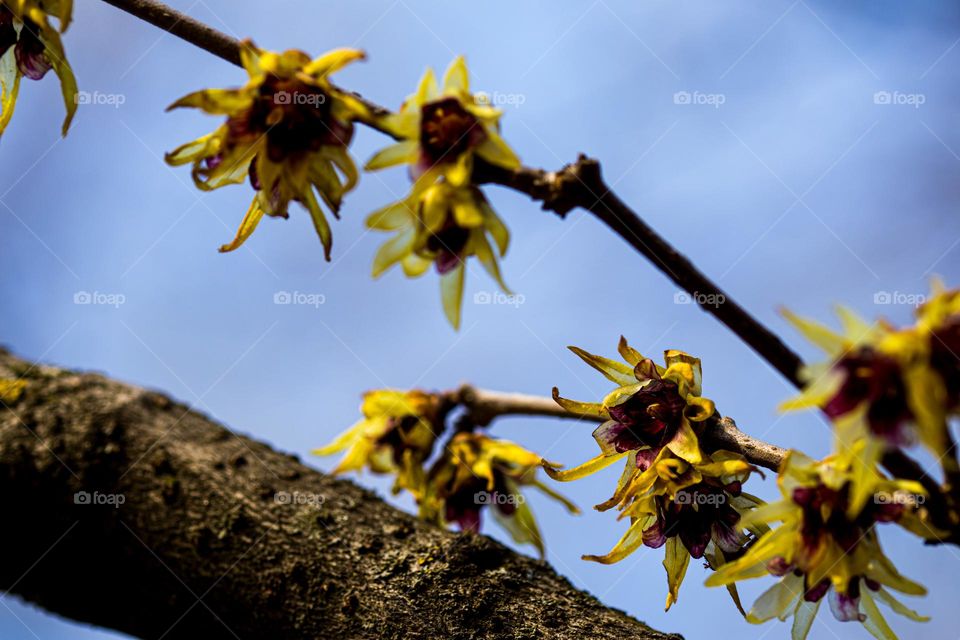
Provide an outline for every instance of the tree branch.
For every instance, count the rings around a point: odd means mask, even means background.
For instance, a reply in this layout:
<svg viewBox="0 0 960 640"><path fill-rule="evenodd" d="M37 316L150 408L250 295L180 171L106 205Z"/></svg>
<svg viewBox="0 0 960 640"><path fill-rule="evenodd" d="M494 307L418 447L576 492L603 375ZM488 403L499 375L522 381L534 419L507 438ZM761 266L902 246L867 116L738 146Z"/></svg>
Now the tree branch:
<svg viewBox="0 0 960 640"><path fill-rule="evenodd" d="M581 420L596 423L596 417L568 412L550 398L514 393L505 393L475 388L470 385L464 385L455 391L442 394L451 402L463 405L467 410L472 423L485 427L498 416L523 415L542 416ZM707 423L703 438L707 452L722 449L742 454L750 463L775 471L786 454L785 449L753 438L739 430L734 420L716 415Z"/></svg>
<svg viewBox="0 0 960 640"><path fill-rule="evenodd" d="M748 313L617 197L603 180L598 161L581 156L577 162L555 172L525 167L513 171L480 162L476 168L474 178L477 183L495 183L525 194L542 203L542 207L563 216L574 208L582 208L593 214L690 295L691 299L723 323L796 386L802 386L798 376L801 360L773 333ZM241 42L155 0L103 0L234 64L240 64ZM376 115L388 112L383 107L354 94ZM363 123L389 135L374 118Z"/></svg>
<svg viewBox="0 0 960 640"><path fill-rule="evenodd" d="M283 638L287 640L326 638L633 638L659 640L671 638L577 590L544 563L519 555L483 536L455 534L418 521L353 484L323 475L259 442L235 434L162 395L93 375L30 364L0 350L0 378L21 377L28 382L21 399L0 408L0 486L7 526L0 527L0 588L61 615L145 638Z"/></svg>

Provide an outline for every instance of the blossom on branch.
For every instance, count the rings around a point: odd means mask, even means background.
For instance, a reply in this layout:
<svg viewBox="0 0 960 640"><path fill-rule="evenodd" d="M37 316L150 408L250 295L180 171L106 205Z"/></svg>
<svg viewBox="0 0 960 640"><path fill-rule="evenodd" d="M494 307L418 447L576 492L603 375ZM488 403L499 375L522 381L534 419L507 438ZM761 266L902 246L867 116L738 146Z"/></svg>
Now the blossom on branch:
<svg viewBox="0 0 960 640"><path fill-rule="evenodd" d="M469 75L464 59L459 56L446 71L441 90L431 69L425 73L415 94L407 98L398 113L378 117L378 126L401 140L374 155L364 168L371 171L404 164L409 165L413 186L409 196L374 213L367 222L369 228L398 233L377 252L373 266L374 278L399 261L408 277L421 276L432 263L441 277L442 302L446 317L454 328L459 328L467 258L474 254L506 293L510 294L500 275L497 256L503 257L508 247L509 233L479 188L472 181L475 158L510 170L521 166L517 156L500 136L498 123L503 113L469 90ZM496 246L496 254L487 237L488 232Z"/></svg>
<svg viewBox="0 0 960 640"><path fill-rule="evenodd" d="M571 346L576 354L619 386L599 403L585 403L564 399L554 388L554 399L569 412L605 420L593 433L602 453L571 470L560 470L554 465L544 464L548 475L559 482L580 479L625 458L626 464L612 498L594 507L601 512L616 507L622 518L630 518L630 527L612 550L604 556L586 555L584 559L609 564L622 560L642 546L654 548L665 546L664 564L668 582L667 610L675 603L690 560L704 558L713 569L739 556L748 540L740 517L763 502L741 489L755 468L739 454L725 451L703 452L696 430L716 412L713 402L701 396L701 372L700 360L680 351L667 350L663 367L640 355L622 337L618 349L625 362L614 361ZM749 531L754 537L764 533L764 527ZM739 607L739 597L732 588L731 594Z"/></svg>
<svg viewBox="0 0 960 640"><path fill-rule="evenodd" d="M908 498L922 495L922 488L916 483L886 480L877 485L875 499L851 517L849 506L851 477L850 468L837 458L817 462L792 451L784 461L778 481L783 500L760 507L745 516L742 525L753 526L781 523L754 542L741 557L723 566L705 581L708 586L730 585L739 581L771 574L783 578L758 598L747 616L748 621L759 624L776 617L783 621L793 615L793 640L805 639L823 598L827 594L834 617L841 621L860 621L872 635L883 640L896 640L876 604L877 599L897 613L918 621L928 620L897 601L888 589L911 595L923 595L927 592L922 586L900 575L881 549L875 528L876 523L897 522L910 529L913 516Z"/></svg>
<svg viewBox="0 0 960 640"><path fill-rule="evenodd" d="M329 80L330 75L366 55L356 49L338 49L311 60L307 54L294 50L278 53L260 50L247 40L241 47L241 59L249 77L248 83L241 89L209 89L190 94L175 102L169 109L184 107L197 108L211 115L227 116L226 122L214 132L184 145L166 155L167 162L174 166L193 163L192 178L199 189L209 190L249 180L256 194L234 240L219 249L223 253L238 248L254 231L264 215L287 218L289 202L298 201L310 212L315 229L322 242L326 259L330 260L332 234L316 193L336 217L344 195L357 184L358 172L348 150L354 129L353 120L367 116L367 108L357 98L334 87Z"/></svg>
<svg viewBox="0 0 960 640"><path fill-rule="evenodd" d="M77 83L66 57L60 35L68 29L72 16L72 0L8 0L0 4L0 135L11 120L16 105L21 79L40 80L52 68L60 79L66 114L62 127L62 134L66 135L78 105ZM56 19L60 28L53 28L50 18Z"/></svg>
<svg viewBox="0 0 960 640"><path fill-rule="evenodd" d="M418 497L423 491L423 464L431 454L437 436L444 428L440 420L440 403L435 395L417 390L401 391L387 389L368 392L364 395L361 407L363 418L328 445L313 451L314 455L327 456L346 450L345 456L332 473L337 474L369 468L373 473L397 475L393 493L405 489Z"/></svg>
<svg viewBox="0 0 960 640"><path fill-rule="evenodd" d="M408 277L417 277L425 273L432 263L441 277L441 293L444 312L454 329L459 327L468 257L476 256L485 269L498 283L503 290L509 292L500 272L498 257L505 255L509 242L509 232L478 188L471 186L453 187L450 182L440 181L370 215L366 225L372 229L395 232L395 236L382 245L374 259L373 276L377 277L399 262Z"/></svg>
<svg viewBox="0 0 960 640"><path fill-rule="evenodd" d="M534 487L559 502L573 514L580 513L574 504L539 481L535 476L543 460L540 456L514 443L480 434L463 432L455 435L427 475L425 495L419 501L421 518L441 524L457 523L462 531L480 532L481 514L486 508L518 544L533 544L543 558L545 551L542 536L526 497L521 491L521 487Z"/></svg>

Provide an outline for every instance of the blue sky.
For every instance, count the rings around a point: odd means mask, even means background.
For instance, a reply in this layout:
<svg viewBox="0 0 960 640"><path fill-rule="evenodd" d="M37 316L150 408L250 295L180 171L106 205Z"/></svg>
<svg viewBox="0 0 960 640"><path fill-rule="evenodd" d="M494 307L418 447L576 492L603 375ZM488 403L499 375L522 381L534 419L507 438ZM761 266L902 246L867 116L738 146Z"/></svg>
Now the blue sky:
<svg viewBox="0 0 960 640"><path fill-rule="evenodd" d="M597 399L608 390L606 382L564 349L569 344L612 355L621 333L646 354L676 347L703 357L705 394L750 433L819 457L829 450L829 428L816 414L779 415L775 406L793 393L788 384L718 323L692 305L674 304L675 286L593 218L575 211L563 222L515 193L489 187L488 195L514 234L503 268L508 284L525 298L519 306L473 304L473 295L495 285L477 270L469 277L462 330L455 334L442 316L435 276L409 282L396 272L371 282L369 264L382 238L361 226L366 213L400 196L408 185L401 169L364 177L334 228L334 262L326 264L306 213L296 210L288 221L267 219L242 251L219 256L215 248L232 238L252 194L245 185L201 195L190 185L188 169L171 170L162 163L162 153L215 128L215 119L189 112L162 113L165 106L190 90L242 84L243 72L101 2L81 2L65 42L82 90L123 97L123 105L82 105L68 139L58 138L62 111L55 79L24 85L17 113L0 146L0 294L6 303L0 341L26 357L96 371L171 394L231 426L329 470L336 460L311 458L308 452L356 420L360 392L382 386L450 388L465 380L489 388L547 395L554 385L570 398ZM807 358L817 356L775 313L779 305L826 320L836 302L899 322L910 319L908 304L875 304L876 293L922 295L932 273L960 281L960 100L954 75L960 55L960 7L946 0L922 2L725 1L441 2L390 0L261 3L230 0L182 0L171 4L235 36L252 36L261 47L319 52L343 45L364 47L370 59L339 74L339 82L383 104L397 106L429 64L441 70L457 54L467 54L475 88L516 98L506 109L503 133L528 165L558 168L582 151L603 159L607 180L645 219ZM658 551L643 550L612 568L583 562L580 554L605 552L623 532L612 516L589 511L577 519L535 496L533 505L546 536L549 561L575 584L663 630L697 636L786 637L786 624L753 627L742 621L723 591L702 587L703 572L692 565L675 608L664 614L665 581ZM888 617L902 637L956 637L959 551L923 547L887 526L881 540L904 573L929 586L930 597L910 604L935 618L924 626ZM568 465L595 455L589 427L545 419L508 419L493 431ZM117 636L72 625L6 596L0 609L0 638L104 638ZM618 472L612 469L562 489L585 508L609 496ZM860 625L838 624L824 609L810 638L867 638ZM322 294L320 307L274 305L278 291ZM73 304L80 291L124 295L121 307ZM361 162L387 140L364 129L352 149ZM753 488L766 498L776 495L770 480ZM746 601L769 583L759 581L743 589ZM366 477L359 481L384 493L384 480Z"/></svg>

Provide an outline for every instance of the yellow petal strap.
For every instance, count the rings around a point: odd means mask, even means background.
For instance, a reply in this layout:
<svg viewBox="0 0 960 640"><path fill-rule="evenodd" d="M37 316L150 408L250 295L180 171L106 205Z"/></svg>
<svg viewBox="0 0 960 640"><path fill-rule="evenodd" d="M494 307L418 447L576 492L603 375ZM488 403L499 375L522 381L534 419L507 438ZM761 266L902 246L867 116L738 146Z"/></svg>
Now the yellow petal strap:
<svg viewBox="0 0 960 640"><path fill-rule="evenodd" d="M575 346L569 346L568 349L577 355L586 363L600 372L608 379L617 384L622 386L635 384L637 381L630 366L601 356L597 356Z"/></svg>
<svg viewBox="0 0 960 640"><path fill-rule="evenodd" d="M322 447L313 450L312 454L319 456L327 456L344 450L360 437L364 432L367 426L367 420L361 420L339 435L330 443Z"/></svg>
<svg viewBox="0 0 960 640"><path fill-rule="evenodd" d="M471 248L481 263L485 270L497 283L500 288L508 295L513 295L512 292L503 280L497 259L485 235L482 230L474 230L471 234Z"/></svg>
<svg viewBox="0 0 960 640"><path fill-rule="evenodd" d="M415 219L415 215L406 200L402 200L386 206L374 212L367 217L365 223L368 228L387 231L399 229L412 223Z"/></svg>
<svg viewBox="0 0 960 640"><path fill-rule="evenodd" d="M840 305L836 306L836 312L846 335L856 343L868 337L873 331L874 327L869 324L850 308Z"/></svg>
<svg viewBox="0 0 960 640"><path fill-rule="evenodd" d="M515 511L509 516L505 515L496 507L490 509L498 522L511 536L514 541L519 544L529 543L536 547L542 560L545 554L545 550L541 534L529 504L524 500L518 500ZM511 495L520 496L517 487L509 483Z"/></svg>
<svg viewBox="0 0 960 640"><path fill-rule="evenodd" d="M623 459L628 453L624 452L613 456L606 456L601 454L576 467L566 470L561 470L554 468L544 461L542 464L548 476L556 481L565 482L576 480L585 477L603 469L618 461Z"/></svg>
<svg viewBox="0 0 960 640"><path fill-rule="evenodd" d="M398 262L400 262L410 251L415 238L415 229L411 227L399 232L392 238L383 244L378 250L374 258L372 270L372 274L374 278L379 277L384 272Z"/></svg>
<svg viewBox="0 0 960 640"><path fill-rule="evenodd" d="M678 599L679 589L684 578L690 558L689 554L678 536L669 537L665 546L665 554L663 565L667 574L668 590L665 608L667 612Z"/></svg>
<svg viewBox="0 0 960 640"><path fill-rule="evenodd" d="M862 624L877 640L898 640L896 635L889 626L873 599L869 588L862 588L860 594L860 604L866 617Z"/></svg>
<svg viewBox="0 0 960 640"><path fill-rule="evenodd" d="M401 142L391 145L379 151L365 164L364 169L368 171L373 171L395 166L401 164L412 163L416 161L419 146L416 140L406 140Z"/></svg>
<svg viewBox="0 0 960 640"><path fill-rule="evenodd" d="M325 259L329 262L331 260L332 238L332 232L324 214L313 192L312 187L308 187L301 195L304 204L310 213L314 226L323 246Z"/></svg>
<svg viewBox="0 0 960 640"><path fill-rule="evenodd" d="M469 76L464 56L458 56L450 65L446 71L443 80L443 89L445 93L448 92L464 93L469 92Z"/></svg>
<svg viewBox="0 0 960 640"><path fill-rule="evenodd" d="M609 415L605 407L599 403L589 403L570 400L560 396L558 388L554 387L552 390L552 396L555 402L570 413L580 416L595 418L601 420L607 420Z"/></svg>
<svg viewBox="0 0 960 640"><path fill-rule="evenodd" d="M66 111L66 115L62 127L62 136L66 135L78 106L78 91L77 82L70 66L66 59L59 33L47 27L41 31L40 38L46 49L46 54L55 72L60 80L62 94Z"/></svg>
<svg viewBox="0 0 960 640"><path fill-rule="evenodd" d="M263 70L260 61L262 53L250 39L246 39L241 42L240 51L241 61L242 65L251 78L255 78L263 73Z"/></svg>
<svg viewBox="0 0 960 640"><path fill-rule="evenodd" d="M345 48L340 48L328 52L313 60L303 68L304 73L319 79L325 78L327 75L332 74L355 61L365 59L366 55L364 51L355 49Z"/></svg>
<svg viewBox="0 0 960 640"><path fill-rule="evenodd" d="M822 599L815 602L802 601L797 607L794 613L794 619L791 631L791 640L806 640L818 611Z"/></svg>
<svg viewBox="0 0 960 640"><path fill-rule="evenodd" d="M601 556L597 555L586 555L582 556L582 560L597 562L603 564L612 564L618 562L631 554L639 548L643 543L643 530L648 524L648 519L641 518L634 521L630 526L625 533L609 553Z"/></svg>
<svg viewBox="0 0 960 640"><path fill-rule="evenodd" d="M458 331L460 324L465 275L465 265L461 262L458 266L441 277L441 297L444 312L448 320L454 329Z"/></svg>
<svg viewBox="0 0 960 640"><path fill-rule="evenodd" d="M538 480L533 482L531 486L535 487L546 495L559 502L572 514L577 515L581 513L581 510L572 501L542 482Z"/></svg>
<svg viewBox="0 0 960 640"><path fill-rule="evenodd" d="M791 572L758 597L746 617L747 621L754 624L758 624L774 618L781 618L800 598L804 590L803 577L795 575Z"/></svg>
<svg viewBox="0 0 960 640"><path fill-rule="evenodd" d="M15 47L11 46L0 59L0 134L2 134L12 117L15 107L22 75L18 72L15 56Z"/></svg>
<svg viewBox="0 0 960 640"><path fill-rule="evenodd" d="M785 520L798 513L798 507L790 500L784 500L763 504L752 510L741 518L739 525L745 528L747 528L761 524L767 524Z"/></svg>
<svg viewBox="0 0 960 640"><path fill-rule="evenodd" d="M927 591L925 587L901 575L891 561L882 552L873 557L870 568L867 575L872 579L886 586L905 594L919 596L926 595Z"/></svg>
<svg viewBox="0 0 960 640"><path fill-rule="evenodd" d="M418 106L436 99L439 93L436 76L432 68L428 67L422 76L415 94L413 97L414 103Z"/></svg>
<svg viewBox="0 0 960 640"><path fill-rule="evenodd" d="M241 224L233 241L220 247L219 251L223 253L232 251L240 247L250 236L254 232L263 216L264 212L260 206L257 198L254 198L249 209L241 223Z"/></svg>
<svg viewBox="0 0 960 640"><path fill-rule="evenodd" d="M702 367L700 359L678 350L666 350L664 356L668 374L673 370L676 370L680 377L687 383L688 387L687 391L698 397L702 390Z"/></svg>
<svg viewBox="0 0 960 640"><path fill-rule="evenodd" d="M195 92L182 97L167 108L168 111L179 108L198 108L211 115L229 115L247 108L251 105L251 98L245 91L226 89L208 89Z"/></svg>
<svg viewBox="0 0 960 640"><path fill-rule="evenodd" d="M829 355L837 356L843 353L847 347L847 341L841 336L819 323L801 318L786 309L781 309L781 314L808 340L819 347Z"/></svg>
<svg viewBox="0 0 960 640"><path fill-rule="evenodd" d="M492 164L511 170L521 167L521 162L519 158L515 153L507 144L500 135L488 128L486 131L486 136L484 140L476 149L476 153L482 158Z"/></svg>
<svg viewBox="0 0 960 640"><path fill-rule="evenodd" d="M818 408L824 406L837 394L845 379L846 373L830 367L813 379L798 396L785 401L779 405L778 409L783 412L813 408Z"/></svg>
<svg viewBox="0 0 960 640"><path fill-rule="evenodd" d="M898 600L887 590L882 587L877 591L870 594L882 601L892 610L896 613L918 622L927 622L932 618L920 614L904 605Z"/></svg>
<svg viewBox="0 0 960 640"><path fill-rule="evenodd" d="M500 218L485 200L481 199L480 206L483 216L483 224L492 237L501 257L505 255L508 249L510 236L507 228Z"/></svg>
<svg viewBox="0 0 960 640"><path fill-rule="evenodd" d="M939 458L945 462L954 457L948 454L949 442L946 419L947 393L942 377L926 365L916 365L907 369L903 377L907 393L907 402L915 417L920 437L924 444Z"/></svg>
<svg viewBox="0 0 960 640"><path fill-rule="evenodd" d="M345 146L323 146L320 152L323 157L325 157L336 165L344 175L346 181L343 187L343 192L346 193L352 190L356 185L359 179L359 174L357 168L349 154Z"/></svg>
<svg viewBox="0 0 960 640"><path fill-rule="evenodd" d="M618 345L618 351L622 358L632 367L637 367L635 366L645 359L643 355L629 345L625 337L621 335Z"/></svg>

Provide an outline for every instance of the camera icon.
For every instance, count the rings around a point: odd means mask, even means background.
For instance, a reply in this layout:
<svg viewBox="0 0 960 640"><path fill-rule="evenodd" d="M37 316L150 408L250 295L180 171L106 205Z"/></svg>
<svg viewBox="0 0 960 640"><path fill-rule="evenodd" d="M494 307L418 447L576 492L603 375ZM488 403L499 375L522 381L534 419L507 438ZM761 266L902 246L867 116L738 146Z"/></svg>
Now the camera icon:
<svg viewBox="0 0 960 640"><path fill-rule="evenodd" d="M880 291L875 293L873 298L874 304L883 305L887 305L891 304L892 300L892 296L890 292L884 291Z"/></svg>
<svg viewBox="0 0 960 640"><path fill-rule="evenodd" d="M78 91L74 97L76 105L87 105L91 103L91 94L86 91Z"/></svg>
<svg viewBox="0 0 960 640"><path fill-rule="evenodd" d="M74 504L81 505L87 505L91 504L92 497L90 493L85 491L79 491L74 494Z"/></svg>
<svg viewBox="0 0 960 640"><path fill-rule="evenodd" d="M283 305L288 305L292 303L292 296L289 292L285 291L279 291L274 294L273 298L274 304Z"/></svg>
<svg viewBox="0 0 960 640"><path fill-rule="evenodd" d="M79 291L74 294L73 298L74 304L87 305L92 303L92 296L89 292L83 291Z"/></svg>
<svg viewBox="0 0 960 640"><path fill-rule="evenodd" d="M874 93L873 98L874 103L878 105L888 105L892 103L892 96L890 92L886 91L879 91Z"/></svg>
<svg viewBox="0 0 960 640"><path fill-rule="evenodd" d="M474 294L473 299L474 304L491 304L492 300L492 296L490 292L485 291L481 291Z"/></svg>
<svg viewBox="0 0 960 640"><path fill-rule="evenodd" d="M686 91L681 91L673 94L673 100L674 104L680 105L684 105L691 104L692 97L690 93Z"/></svg>
<svg viewBox="0 0 960 640"><path fill-rule="evenodd" d="M292 103L292 93L285 91L279 91L274 94L274 103L278 105L288 105Z"/></svg>
<svg viewBox="0 0 960 640"><path fill-rule="evenodd" d="M474 500L475 504L479 505L483 505L492 504L492 502L490 494L486 492L478 492L474 494Z"/></svg>
<svg viewBox="0 0 960 640"><path fill-rule="evenodd" d="M674 295L674 304L691 304L692 300L690 295L684 291L677 291Z"/></svg>
<svg viewBox="0 0 960 640"><path fill-rule="evenodd" d="M275 503L280 505L291 504L292 500L292 495L288 492L284 491L280 491L275 494Z"/></svg>

